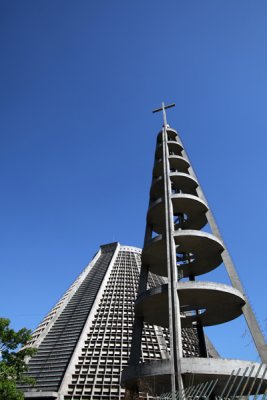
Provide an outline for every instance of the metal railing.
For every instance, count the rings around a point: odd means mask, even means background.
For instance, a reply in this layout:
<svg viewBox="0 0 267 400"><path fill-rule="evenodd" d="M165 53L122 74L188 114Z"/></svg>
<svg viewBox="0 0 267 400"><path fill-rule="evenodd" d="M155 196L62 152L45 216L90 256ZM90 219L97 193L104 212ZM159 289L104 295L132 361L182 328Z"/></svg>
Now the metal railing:
<svg viewBox="0 0 267 400"><path fill-rule="evenodd" d="M246 368L242 374L240 374L241 368L236 371L233 370L223 388L215 390L218 382L218 379L205 382L192 386L187 387L184 391L181 397L178 391L174 397L171 392L162 394L159 398L159 400L204 400L208 399L217 400L249 400L247 399L256 400L267 400L267 390L266 383L264 386L264 380L267 373L267 366L264 364L260 364L256 372L254 371L255 365Z"/></svg>

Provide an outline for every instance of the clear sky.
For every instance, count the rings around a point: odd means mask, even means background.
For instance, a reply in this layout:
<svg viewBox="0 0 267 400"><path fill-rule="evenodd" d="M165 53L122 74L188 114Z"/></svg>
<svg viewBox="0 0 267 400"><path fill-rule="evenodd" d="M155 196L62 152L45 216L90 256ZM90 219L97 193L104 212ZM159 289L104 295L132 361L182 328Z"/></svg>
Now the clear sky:
<svg viewBox="0 0 267 400"><path fill-rule="evenodd" d="M0 113L1 135L0 158L0 260L1 272L0 315L10 317L14 328L35 327L91 259L101 244L117 241L124 244L142 247L156 136L162 125L161 115L152 115L151 110L160 106L161 101L176 103L176 108L168 112L169 123L179 131L263 329L267 331L266 286L266 216L267 46L267 0L139 0L133 1L111 0L0 0L0 7ZM217 348L224 356L257 359L251 340L245 332L243 317L235 321L207 331Z"/></svg>

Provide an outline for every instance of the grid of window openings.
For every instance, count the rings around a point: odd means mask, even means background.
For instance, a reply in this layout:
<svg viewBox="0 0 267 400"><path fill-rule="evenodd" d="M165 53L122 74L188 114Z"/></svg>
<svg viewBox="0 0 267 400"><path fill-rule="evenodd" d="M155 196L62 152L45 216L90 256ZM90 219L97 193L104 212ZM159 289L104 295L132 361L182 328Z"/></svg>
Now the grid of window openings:
<svg viewBox="0 0 267 400"><path fill-rule="evenodd" d="M34 331L31 337L31 341L28 342L28 346L34 346L40 336L54 319L59 311L61 311L62 308L65 304L69 297L80 282L80 276L71 286L65 293L55 306L44 319Z"/></svg>
<svg viewBox="0 0 267 400"><path fill-rule="evenodd" d="M57 303L41 322L38 326L33 332L31 336L31 340L26 344L29 346L38 347L40 338L42 339L42 335L46 335L49 328L53 325L56 318L62 311L73 295L77 290L81 284L88 274L91 266L91 262L82 272L69 288L63 295Z"/></svg>
<svg viewBox="0 0 267 400"><path fill-rule="evenodd" d="M63 380L67 368L78 343L84 327L93 307L96 298L102 286L102 282L108 269L117 244L110 246L102 246L100 256L91 268L89 268L85 277L68 301L58 317L54 322L38 347L37 353L29 360L28 367L28 375L32 376L35 380L35 386L23 385L23 388L32 391L57 392Z"/></svg>
<svg viewBox="0 0 267 400"><path fill-rule="evenodd" d="M130 353L134 315L134 304L138 286L141 261L141 253L140 249L129 248L121 246L110 273L108 281L102 291L102 295L77 362L74 373L68 386L68 390L63 399L70 400L92 399L99 400L123 399L125 392L120 386L120 377L122 369L127 366ZM159 359L168 357L169 350L168 331L145 323L142 340L142 354L140 362L148 360ZM198 341L193 329L186 329L183 334L184 356L198 356ZM156 286L162 283L162 279L151 274L149 280L149 287ZM143 395L142 399L154 399L148 395Z"/></svg>

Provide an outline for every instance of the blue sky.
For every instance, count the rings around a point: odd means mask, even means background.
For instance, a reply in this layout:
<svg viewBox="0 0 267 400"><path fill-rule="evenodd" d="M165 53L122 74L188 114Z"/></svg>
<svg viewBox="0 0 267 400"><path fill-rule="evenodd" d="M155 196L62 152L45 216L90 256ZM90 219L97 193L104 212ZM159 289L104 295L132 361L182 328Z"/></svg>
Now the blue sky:
<svg viewBox="0 0 267 400"><path fill-rule="evenodd" d="M267 52L267 2L263 0L176 0L163 2L158 0L121 1L49 0L0 0L0 38L1 52L0 75L0 121L1 126L0 171L1 192L0 203L0 259L1 271L0 314L11 318L13 327L35 327L77 276L102 244L114 241L142 247L156 136L162 125L161 116L150 113L163 102L176 102L176 108L168 112L169 123L179 131L263 329L266 334L266 240L265 229L267 222L266 210ZM243 318L207 331L221 353L225 356L258 359L251 341L246 333Z"/></svg>

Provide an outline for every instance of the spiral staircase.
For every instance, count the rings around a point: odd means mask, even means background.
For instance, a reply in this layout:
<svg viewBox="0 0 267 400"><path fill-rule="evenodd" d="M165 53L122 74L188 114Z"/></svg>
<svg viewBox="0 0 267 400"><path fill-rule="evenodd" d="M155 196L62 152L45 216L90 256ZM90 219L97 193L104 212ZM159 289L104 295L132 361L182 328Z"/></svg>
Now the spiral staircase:
<svg viewBox="0 0 267 400"><path fill-rule="evenodd" d="M138 295L135 305L135 317L131 355L128 366L122 373L122 385L127 388L135 399L140 391L149 391L159 396L163 393L171 392L174 398L184 398L185 389L193 382L199 384L212 380L216 382L212 395L218 397L234 372L235 379L232 383L232 393L235 397L256 393L264 393L267 389L267 378L265 369L260 364L249 361L217 358L209 358L207 351L203 328L228 322L244 314L262 362L267 364L266 347L264 339L247 299L228 252L223 242L204 195L177 132L167 124L164 103L163 106L164 125L157 137L155 156L145 237L142 256L142 264ZM144 322L164 328L168 328L170 336L170 355L163 360L140 363L141 339ZM184 358L182 352L181 329L195 326L199 339L200 357ZM233 286L215 282L197 281L198 277L219 267L223 262ZM148 290L147 281L149 272L165 277L166 283ZM202 230L209 224L212 234Z"/></svg>

